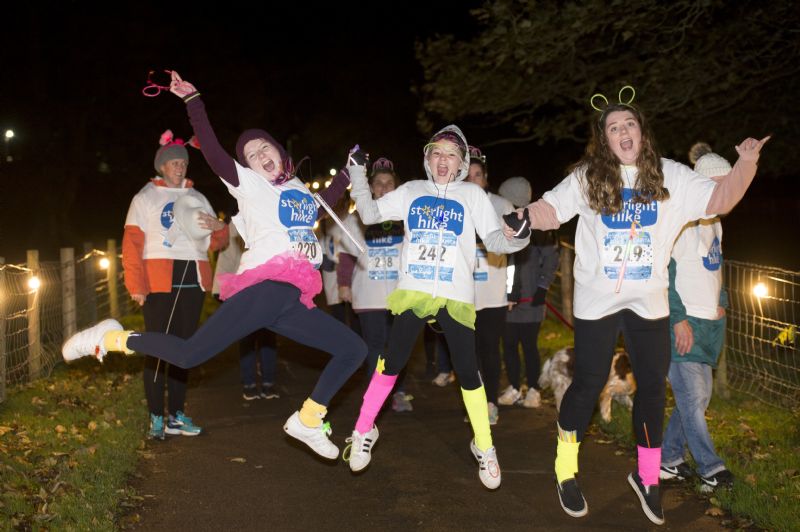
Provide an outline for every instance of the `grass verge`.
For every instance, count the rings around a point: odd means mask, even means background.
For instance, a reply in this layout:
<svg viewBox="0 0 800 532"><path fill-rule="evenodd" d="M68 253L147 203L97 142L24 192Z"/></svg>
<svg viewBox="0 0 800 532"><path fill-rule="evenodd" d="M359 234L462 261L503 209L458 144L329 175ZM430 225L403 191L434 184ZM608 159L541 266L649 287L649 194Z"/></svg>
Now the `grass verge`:
<svg viewBox="0 0 800 532"><path fill-rule="evenodd" d="M0 529L17 530L115 530L117 518L124 512L126 501L135 500L136 496L125 484L135 471L146 428L146 408L142 405L141 360L133 357L110 356L102 366L92 359L79 360L70 365L59 364L50 377L10 390L7 400L0 409Z"/></svg>

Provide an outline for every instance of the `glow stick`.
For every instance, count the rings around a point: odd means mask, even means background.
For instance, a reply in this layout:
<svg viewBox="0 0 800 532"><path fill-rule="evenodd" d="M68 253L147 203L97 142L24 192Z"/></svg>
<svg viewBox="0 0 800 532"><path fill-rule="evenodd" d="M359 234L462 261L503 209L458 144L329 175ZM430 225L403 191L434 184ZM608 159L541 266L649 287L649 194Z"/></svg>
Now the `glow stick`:
<svg viewBox="0 0 800 532"><path fill-rule="evenodd" d="M354 237L344 225L340 219L323 198L317 193L313 193L313 197L318 204L326 210L326 211L336 223L350 239L360 252L364 254L365 250L363 247Z"/></svg>
<svg viewBox="0 0 800 532"><path fill-rule="evenodd" d="M617 283L615 289L615 293L619 293L621 289L622 282L623 282L628 260L633 244L633 240L635 236L635 222L632 222L628 241L625 250L622 263L620 269Z"/></svg>

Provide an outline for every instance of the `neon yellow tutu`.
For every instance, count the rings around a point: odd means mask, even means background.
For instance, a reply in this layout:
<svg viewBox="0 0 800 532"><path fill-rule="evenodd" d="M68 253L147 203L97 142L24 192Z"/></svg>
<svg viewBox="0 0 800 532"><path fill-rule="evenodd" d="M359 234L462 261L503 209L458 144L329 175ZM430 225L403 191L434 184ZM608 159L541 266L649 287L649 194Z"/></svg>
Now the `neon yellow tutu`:
<svg viewBox="0 0 800 532"><path fill-rule="evenodd" d="M476 310L473 304L453 300L442 297L433 297L428 293L412 290L398 289L389 294L386 301L387 307L393 314L398 315L408 310L412 310L416 316L420 318L435 317L441 308L446 307L448 314L457 322L471 329L475 329Z"/></svg>

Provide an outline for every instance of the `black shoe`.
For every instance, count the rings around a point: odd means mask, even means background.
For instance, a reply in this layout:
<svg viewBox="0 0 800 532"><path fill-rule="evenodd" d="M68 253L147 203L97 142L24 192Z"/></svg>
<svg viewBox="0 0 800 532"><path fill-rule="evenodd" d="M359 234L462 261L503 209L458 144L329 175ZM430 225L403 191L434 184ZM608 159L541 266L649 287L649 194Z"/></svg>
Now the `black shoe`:
<svg viewBox="0 0 800 532"><path fill-rule="evenodd" d="M630 473L628 477L628 482L634 490L639 498L643 510L648 519L657 525L661 525L665 523L661 501L659 487L658 485L645 486L643 485L638 473Z"/></svg>
<svg viewBox="0 0 800 532"><path fill-rule="evenodd" d="M661 465L659 476L660 480L674 480L679 481L686 480L694 476L693 469L684 462L682 462L675 466L667 466Z"/></svg>
<svg viewBox="0 0 800 532"><path fill-rule="evenodd" d="M279 394L276 389L274 385L262 384L260 396L263 399L275 399L280 398Z"/></svg>
<svg viewBox="0 0 800 532"><path fill-rule="evenodd" d="M725 469L707 477L700 476L701 483L706 492L720 487L731 487L733 484L734 477L730 471Z"/></svg>
<svg viewBox="0 0 800 532"><path fill-rule="evenodd" d="M588 507L575 478L569 478L560 484L556 478L556 484L560 503L565 512L572 517L580 517L585 516L588 512Z"/></svg>
<svg viewBox="0 0 800 532"><path fill-rule="evenodd" d="M257 389L255 385L248 385L243 387L243 392L242 396L244 400L249 401L256 400L254 399L259 399L259 395Z"/></svg>

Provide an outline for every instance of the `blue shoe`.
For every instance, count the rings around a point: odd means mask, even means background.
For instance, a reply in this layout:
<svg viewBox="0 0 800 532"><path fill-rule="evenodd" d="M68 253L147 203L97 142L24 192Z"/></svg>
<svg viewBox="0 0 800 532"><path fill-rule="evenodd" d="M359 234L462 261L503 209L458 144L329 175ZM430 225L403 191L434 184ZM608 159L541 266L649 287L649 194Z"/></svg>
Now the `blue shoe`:
<svg viewBox="0 0 800 532"><path fill-rule="evenodd" d="M191 418L184 415L183 411L178 411L175 416L170 414L168 420L165 430L166 434L175 435L194 436L198 435L202 432L201 428L193 424Z"/></svg>
<svg viewBox="0 0 800 532"><path fill-rule="evenodd" d="M150 427L147 435L147 439L151 439L165 440L165 435L164 420L163 416L152 414L150 414Z"/></svg>

